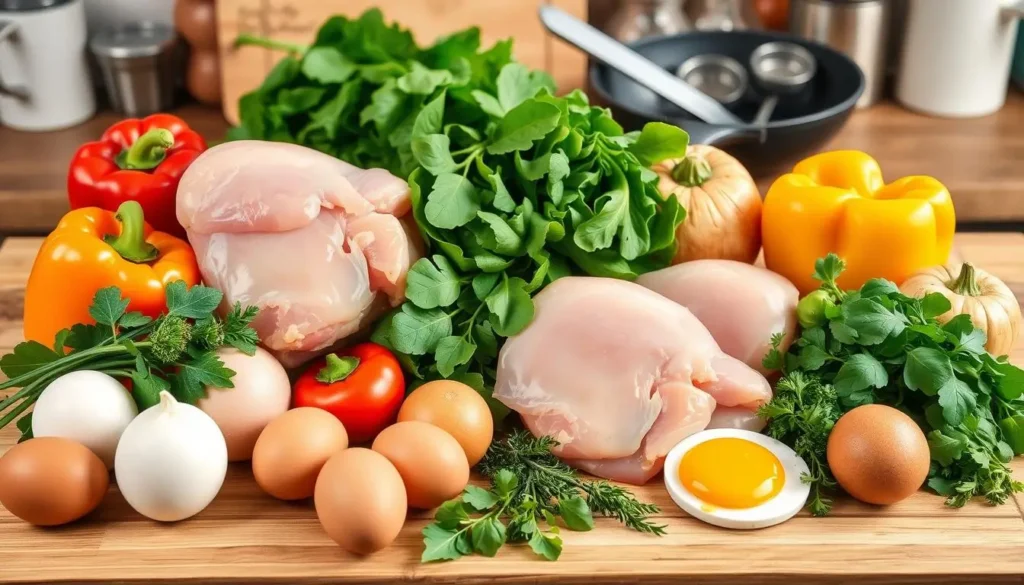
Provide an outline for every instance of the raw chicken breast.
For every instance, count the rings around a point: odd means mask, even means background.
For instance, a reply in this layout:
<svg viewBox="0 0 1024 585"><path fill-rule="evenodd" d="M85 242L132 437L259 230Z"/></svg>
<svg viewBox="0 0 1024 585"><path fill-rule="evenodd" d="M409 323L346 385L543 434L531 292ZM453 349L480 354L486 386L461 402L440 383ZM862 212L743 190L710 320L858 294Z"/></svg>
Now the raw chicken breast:
<svg viewBox="0 0 1024 585"><path fill-rule="evenodd" d="M687 262L640 276L636 282L686 307L705 325L724 352L763 373L768 373L761 363L769 349L771 336L779 332L785 334L781 349L786 350L793 340L797 329L796 308L800 296L795 286L785 278L766 269L737 261L708 259Z"/></svg>
<svg viewBox="0 0 1024 585"><path fill-rule="evenodd" d="M287 366L294 366L326 350L367 324L389 306L403 301L406 274L417 253L410 231L399 218L410 209L408 184L385 171L360 169L314 150L290 144L240 140L220 145L202 154L184 173L177 192L177 215L195 250L205 283L224 292L225 308L237 302L259 307L260 312L253 324L263 344Z"/></svg>
<svg viewBox="0 0 1024 585"><path fill-rule="evenodd" d="M634 283L605 278L569 277L555 281L535 297L535 319L523 332L507 340L500 353L494 397L521 415L532 434L553 436L561 445L554 452L571 464L599 476L637 484L645 483L661 469L666 452L683 438L708 426L717 404L751 411L771 397L771 389L764 377L741 362L723 353L707 329L685 308Z"/></svg>

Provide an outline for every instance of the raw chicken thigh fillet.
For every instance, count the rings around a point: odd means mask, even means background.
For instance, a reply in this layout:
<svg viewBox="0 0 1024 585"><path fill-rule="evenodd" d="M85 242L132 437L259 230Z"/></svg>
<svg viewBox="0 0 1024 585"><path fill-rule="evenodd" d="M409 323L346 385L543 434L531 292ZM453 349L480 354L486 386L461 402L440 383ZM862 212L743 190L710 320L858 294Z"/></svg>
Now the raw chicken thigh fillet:
<svg viewBox="0 0 1024 585"><path fill-rule="evenodd" d="M362 170L314 150L290 144L238 140L212 148L199 157L184 174L178 187L177 214L195 250L205 283L224 292L225 307L237 302L258 307L260 312L253 324L263 344L287 366L296 365L326 350L364 326L385 309L404 300L405 276L416 255L411 233L399 218L410 209L408 184L384 170Z"/></svg>
<svg viewBox="0 0 1024 585"><path fill-rule="evenodd" d="M669 450L682 439L708 426L717 407L735 408L750 412L771 398L771 388L763 376L739 360L724 354L707 329L686 308L637 284L611 279L567 276L551 284L535 297L536 316L524 332L507 340L500 354L494 397L520 414L526 426L536 436L550 435L560 443L555 453L577 468L607 478L641 485L658 473Z"/></svg>

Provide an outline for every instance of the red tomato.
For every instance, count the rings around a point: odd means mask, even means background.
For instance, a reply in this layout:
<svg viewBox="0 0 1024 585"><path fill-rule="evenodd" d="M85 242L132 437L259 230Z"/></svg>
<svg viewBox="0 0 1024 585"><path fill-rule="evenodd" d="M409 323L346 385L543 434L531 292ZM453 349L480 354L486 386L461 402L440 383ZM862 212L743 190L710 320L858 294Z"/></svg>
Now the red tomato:
<svg viewBox="0 0 1024 585"><path fill-rule="evenodd" d="M351 443L361 443L370 441L382 430L394 422L404 397L405 382L398 360L385 347L373 343L363 343L316 361L301 375L294 387L293 399L294 407L316 407L331 413L343 423Z"/></svg>

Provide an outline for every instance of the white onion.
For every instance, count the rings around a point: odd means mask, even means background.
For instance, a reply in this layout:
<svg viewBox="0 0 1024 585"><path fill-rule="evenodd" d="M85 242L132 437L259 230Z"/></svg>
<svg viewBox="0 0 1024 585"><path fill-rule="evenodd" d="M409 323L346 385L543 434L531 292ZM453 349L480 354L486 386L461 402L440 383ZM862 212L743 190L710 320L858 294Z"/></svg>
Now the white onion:
<svg viewBox="0 0 1024 585"><path fill-rule="evenodd" d="M224 437L212 418L194 406L177 402L169 392L162 391L160 404L140 413L123 433L115 454L115 475L119 489L131 507L151 519L168 522L186 519L200 512L215 498L223 483L227 467L227 449Z"/></svg>
<svg viewBox="0 0 1024 585"><path fill-rule="evenodd" d="M108 469L113 467L115 451L122 433L139 412L130 392L114 378L104 373L90 370L79 370L60 376L47 386L36 401L32 417L32 432L34 437L62 437L78 442L90 449L105 463Z"/></svg>

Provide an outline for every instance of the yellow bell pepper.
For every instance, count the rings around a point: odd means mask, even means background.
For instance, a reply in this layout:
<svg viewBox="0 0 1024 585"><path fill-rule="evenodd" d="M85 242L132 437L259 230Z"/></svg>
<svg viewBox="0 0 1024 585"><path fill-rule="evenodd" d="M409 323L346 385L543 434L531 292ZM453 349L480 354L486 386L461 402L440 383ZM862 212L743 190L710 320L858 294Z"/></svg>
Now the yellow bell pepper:
<svg viewBox="0 0 1024 585"><path fill-rule="evenodd" d="M948 190L935 178L924 176L907 176L886 185L879 164L866 153L855 151L836 151L817 154L798 163L792 172L779 177L770 188L765 198L762 216L762 234L766 267L784 276L794 283L803 295L818 288L819 283L812 278L815 260L833 251L845 260L847 267L838 280L839 286L846 289L858 288L871 278L886 278L898 284L919 270L946 263L951 250L955 226L954 208Z"/></svg>

